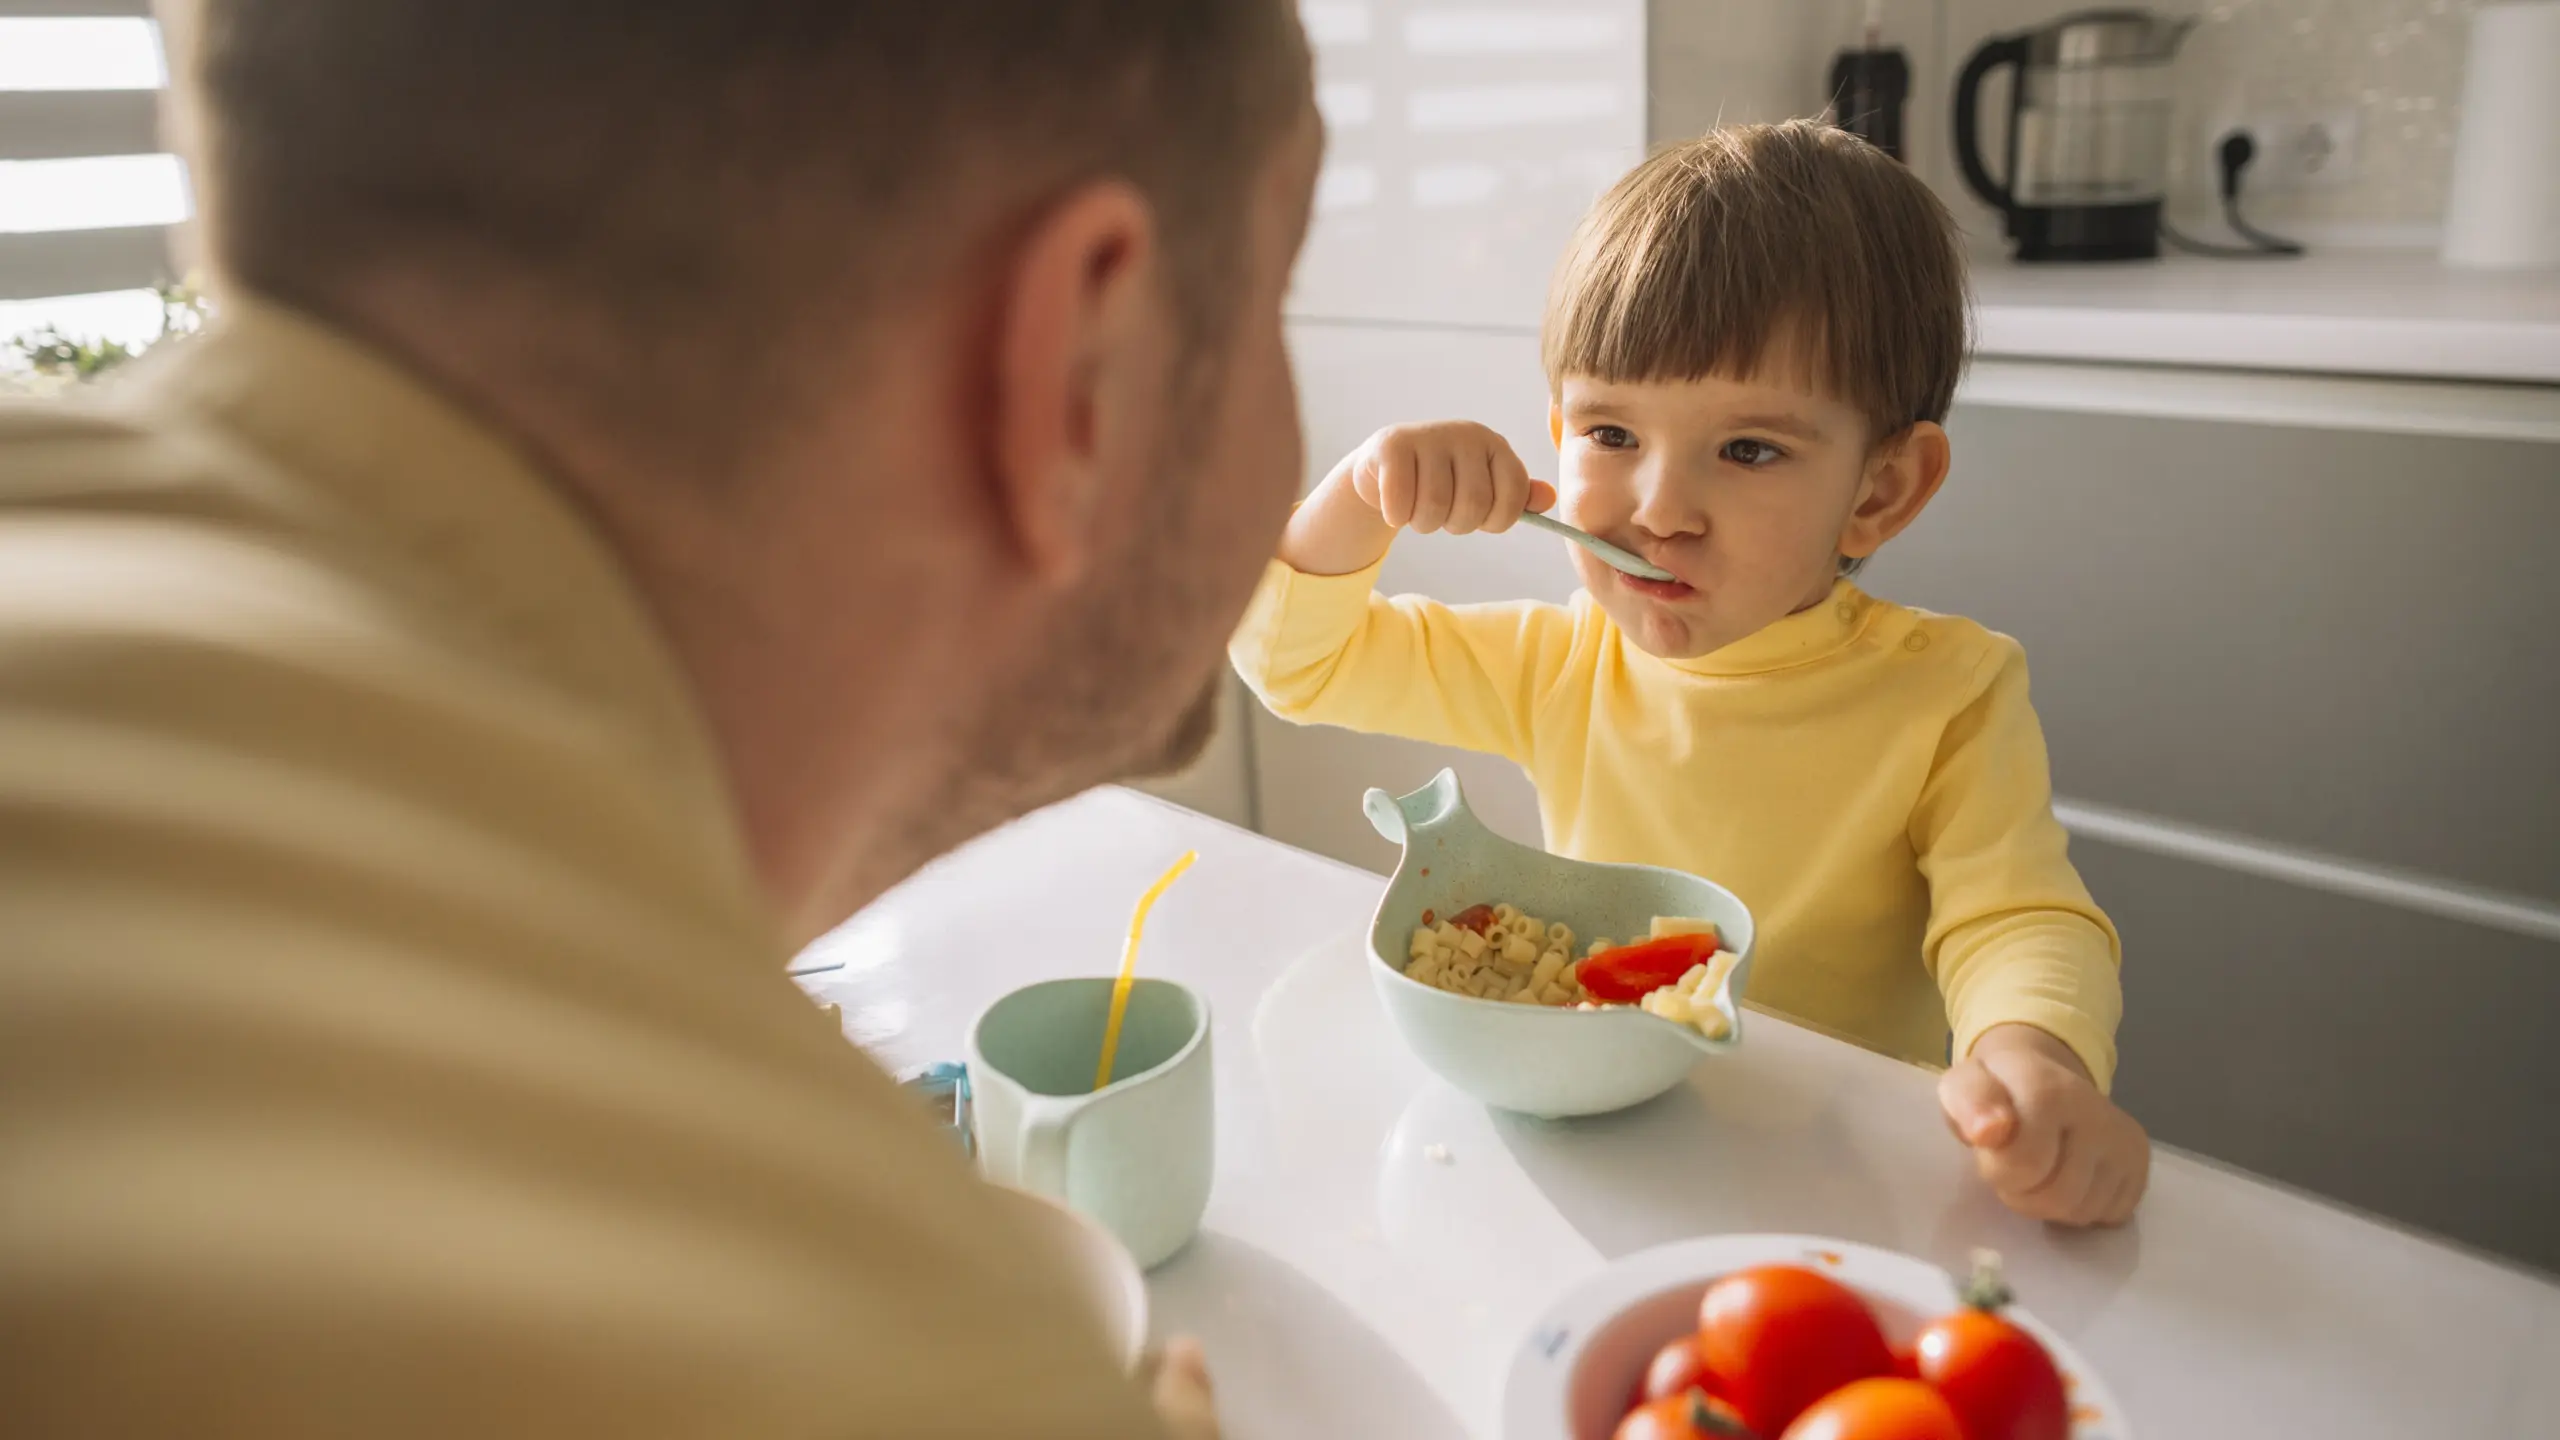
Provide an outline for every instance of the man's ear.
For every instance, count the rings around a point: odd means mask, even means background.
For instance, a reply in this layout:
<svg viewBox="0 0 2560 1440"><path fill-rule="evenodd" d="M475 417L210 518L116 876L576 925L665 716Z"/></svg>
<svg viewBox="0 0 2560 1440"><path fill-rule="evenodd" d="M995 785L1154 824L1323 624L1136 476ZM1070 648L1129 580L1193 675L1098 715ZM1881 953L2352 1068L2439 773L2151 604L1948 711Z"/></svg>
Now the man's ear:
<svg viewBox="0 0 2560 1440"><path fill-rule="evenodd" d="M1947 433L1935 422L1921 421L1878 446L1868 459L1854 505L1843 530L1838 549L1842 555L1860 559L1874 554L1918 517L1945 481L1952 459Z"/></svg>
<svg viewBox="0 0 2560 1440"><path fill-rule="evenodd" d="M1161 404L1161 348L1153 333L1158 257L1153 207L1125 182L1103 181L1079 186L1038 212L1010 250L995 329L995 376L988 416L997 498L1031 575L1051 585L1074 580L1093 561L1097 526L1114 467L1129 463L1126 451L1149 442L1131 429L1148 421L1137 411Z"/></svg>

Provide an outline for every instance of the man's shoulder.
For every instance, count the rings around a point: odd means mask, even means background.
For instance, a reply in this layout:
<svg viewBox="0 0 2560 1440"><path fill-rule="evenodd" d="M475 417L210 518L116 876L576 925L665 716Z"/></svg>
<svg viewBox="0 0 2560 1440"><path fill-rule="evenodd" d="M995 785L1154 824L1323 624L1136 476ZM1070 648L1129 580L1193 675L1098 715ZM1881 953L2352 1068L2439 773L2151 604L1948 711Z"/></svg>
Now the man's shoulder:
<svg viewBox="0 0 2560 1440"><path fill-rule="evenodd" d="M118 837L96 852L102 881L173 845L259 854L307 879L311 865L429 882L446 861L498 877L501 851L579 869L611 889L724 869L718 847L679 833L700 817L672 798L642 750L607 716L448 622L359 534L316 521L288 475L222 442L87 408L17 409L0 420L0 828L74 825Z"/></svg>

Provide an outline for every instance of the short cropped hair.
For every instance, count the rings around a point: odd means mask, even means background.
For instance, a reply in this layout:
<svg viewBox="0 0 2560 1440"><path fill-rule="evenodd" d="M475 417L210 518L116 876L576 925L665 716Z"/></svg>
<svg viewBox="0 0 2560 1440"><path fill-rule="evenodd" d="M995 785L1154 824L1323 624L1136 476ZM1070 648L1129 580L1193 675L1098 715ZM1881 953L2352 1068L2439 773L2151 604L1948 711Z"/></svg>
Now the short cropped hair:
<svg viewBox="0 0 2560 1440"><path fill-rule="evenodd" d="M1088 178L1117 175L1139 186L1157 209L1177 312L1195 336L1232 311L1251 186L1265 156L1304 107L1307 59L1287 0L194 0L185 74L199 150L208 161L207 229L217 267L268 293L307 297L373 269L440 257L504 265L611 299L611 314L702 321L772 310L793 294L838 316L851 289L894 304L918 267L950 258L958 238L940 228L960 184L1002 185L1023 205Z"/></svg>
<svg viewBox="0 0 2560 1440"><path fill-rule="evenodd" d="M1612 382L1750 375L1780 341L1791 343L1810 383L1857 408L1869 423L1871 443L1946 417L1966 358L1966 274L1953 219L1931 191L1904 166L1859 138L1817 121L1724 128L1658 152L1620 180L1586 215L1555 276L1544 319L1542 354L1551 389L1571 375Z"/></svg>

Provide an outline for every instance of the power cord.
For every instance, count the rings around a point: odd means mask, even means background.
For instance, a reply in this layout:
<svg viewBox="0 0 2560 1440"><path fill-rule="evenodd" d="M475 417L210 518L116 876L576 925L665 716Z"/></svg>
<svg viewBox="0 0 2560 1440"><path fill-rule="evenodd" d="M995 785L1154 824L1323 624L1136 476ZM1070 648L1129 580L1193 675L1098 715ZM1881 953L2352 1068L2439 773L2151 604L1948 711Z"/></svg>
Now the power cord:
<svg viewBox="0 0 2560 1440"><path fill-rule="evenodd" d="M2188 253L2215 258L2259 258L2301 256L2305 249L2300 243L2269 234L2249 223L2240 212L2239 201L2242 175L2256 157L2256 144L2246 130L2233 130L2224 136L2217 147L2220 198L2225 221L2232 231L2250 243L2243 247L2204 242L2183 234L2163 218L2160 224L2161 235L2173 246Z"/></svg>

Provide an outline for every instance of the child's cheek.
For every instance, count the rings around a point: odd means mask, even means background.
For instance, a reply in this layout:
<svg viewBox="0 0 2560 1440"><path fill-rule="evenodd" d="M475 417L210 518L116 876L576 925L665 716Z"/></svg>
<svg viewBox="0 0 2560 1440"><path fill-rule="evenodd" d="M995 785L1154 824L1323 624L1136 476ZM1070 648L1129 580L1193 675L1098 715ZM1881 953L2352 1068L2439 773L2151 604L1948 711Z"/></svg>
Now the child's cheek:
<svg viewBox="0 0 2560 1440"><path fill-rule="evenodd" d="M1558 507L1564 520L1588 532L1599 533L1621 526L1632 512L1632 506L1621 492L1624 488L1605 479L1574 473L1569 470L1562 477L1563 492Z"/></svg>

